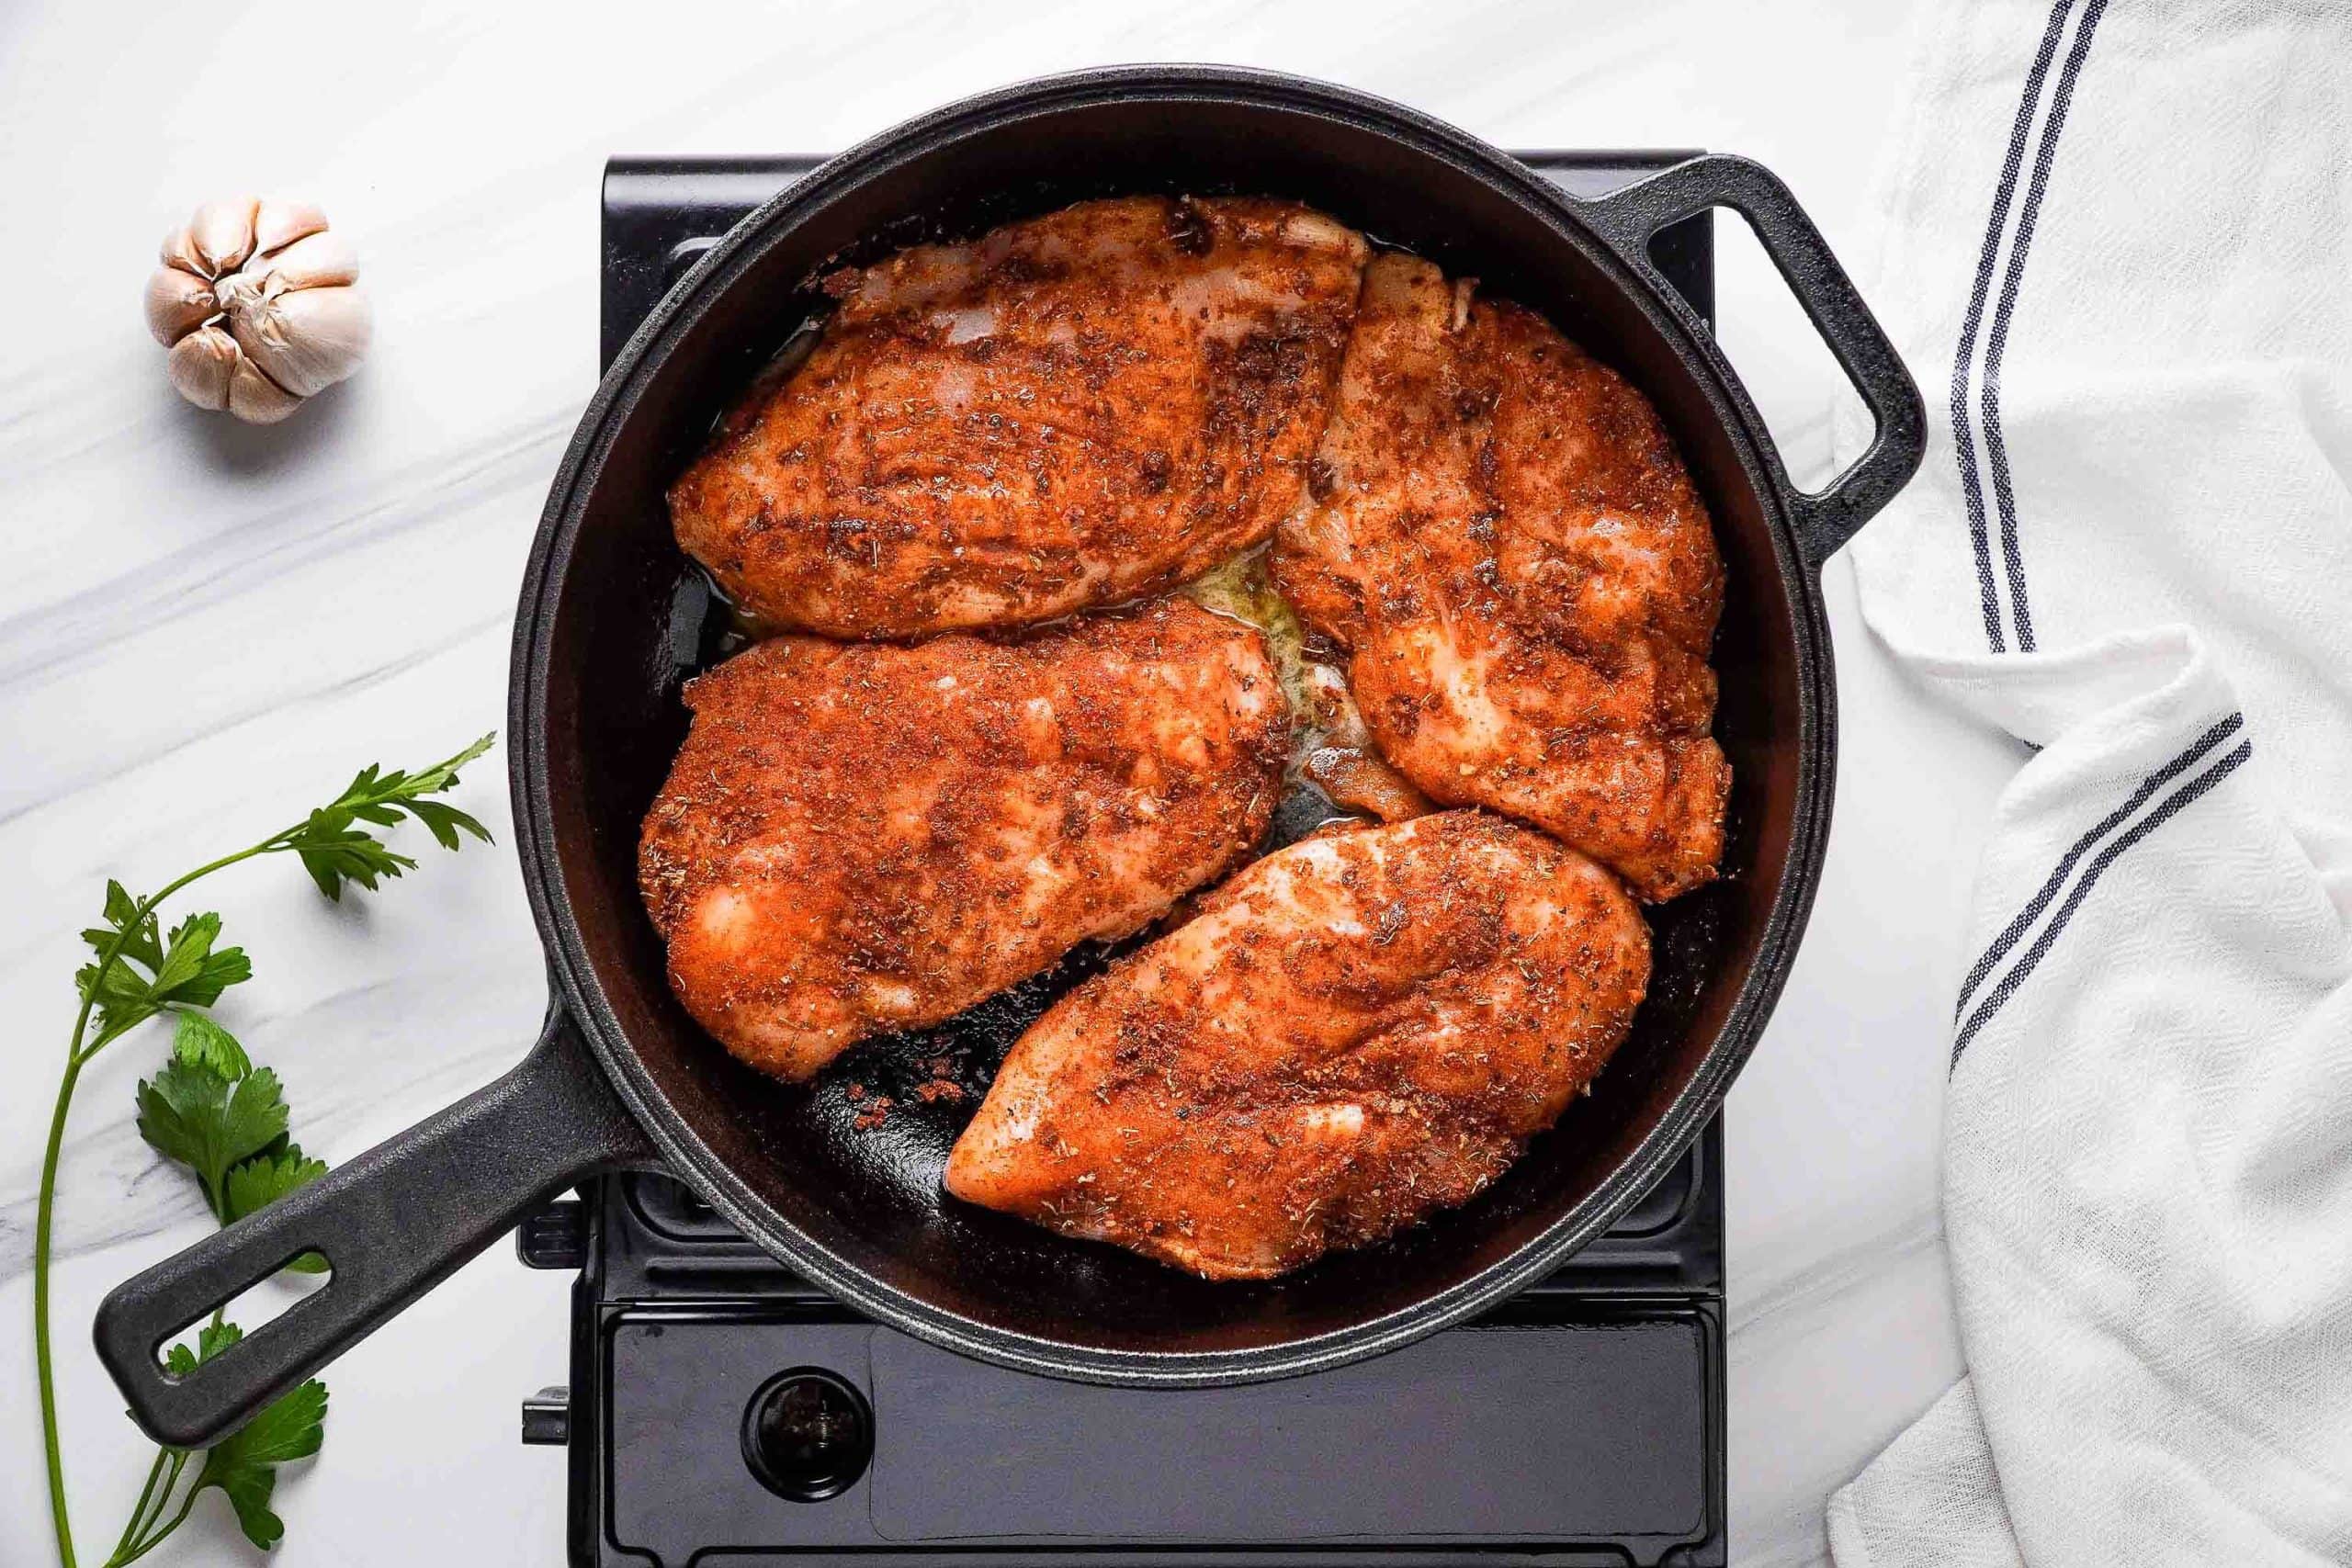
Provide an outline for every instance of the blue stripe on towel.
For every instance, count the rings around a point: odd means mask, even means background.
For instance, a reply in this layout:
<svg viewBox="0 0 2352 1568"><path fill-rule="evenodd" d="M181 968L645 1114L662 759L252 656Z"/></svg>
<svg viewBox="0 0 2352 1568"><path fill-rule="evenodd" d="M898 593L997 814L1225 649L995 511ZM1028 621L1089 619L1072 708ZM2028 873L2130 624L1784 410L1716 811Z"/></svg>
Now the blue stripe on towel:
<svg viewBox="0 0 2352 1568"><path fill-rule="evenodd" d="M2016 506L1999 411L2000 370L2012 317L2059 141L2063 134L2075 87L2107 0L2089 0L2061 73L2037 156L1991 329L1980 399L1985 442L2001 525L2001 538L2018 649L2030 653L2035 646L2018 532Z"/></svg>
<svg viewBox="0 0 2352 1568"><path fill-rule="evenodd" d="M2073 0L2057 0L2027 77L1996 192L1954 361L1950 396L1950 412L1962 490L1975 553L1986 637L1992 652L2006 651L1998 594L1992 562L1986 513L1969 421L1968 389L1976 344L2017 182L2041 99L2043 83L2057 49Z"/></svg>
<svg viewBox="0 0 2352 1568"><path fill-rule="evenodd" d="M1971 1015L1955 1038L1951 1060L1953 1069L1970 1042L2027 979L2066 927L2077 908L2111 863L2182 809L2198 799L2246 761L2253 748L2248 739L2157 805L2155 808L2108 844L2089 864L2084 874L2038 938Z"/></svg>
<svg viewBox="0 0 2352 1568"><path fill-rule="evenodd" d="M2154 793L2244 726L2243 715L2233 713L2210 728L2195 744L2147 777L2124 803L2076 840L2030 900L1988 948L1967 975L1955 1005L1955 1021L1980 984L2047 908L2083 855L2118 826L2139 810Z"/></svg>

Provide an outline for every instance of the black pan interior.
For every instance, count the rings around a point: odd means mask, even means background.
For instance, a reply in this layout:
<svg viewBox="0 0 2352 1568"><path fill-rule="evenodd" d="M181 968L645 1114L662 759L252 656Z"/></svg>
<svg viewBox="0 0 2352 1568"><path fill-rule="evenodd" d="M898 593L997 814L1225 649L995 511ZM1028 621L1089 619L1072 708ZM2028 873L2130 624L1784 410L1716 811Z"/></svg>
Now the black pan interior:
<svg viewBox="0 0 2352 1568"><path fill-rule="evenodd" d="M1750 447L1685 353L1631 301L1595 243L1566 234L1525 195L1466 170L1444 146L1416 146L1328 106L1226 89L1069 97L945 128L755 218L686 285L686 303L616 368L624 384L561 522L539 725L560 908L570 911L589 1019L696 1179L772 1247L813 1247L872 1294L1003 1336L1100 1352L1228 1353L1323 1337L1421 1310L1572 1228L1591 1228L1611 1180L1724 1052L1744 1053L1761 1010L1747 989L1779 907L1805 892L1792 841L1804 818L1805 590ZM1265 1284L1209 1284L1107 1247L1069 1242L946 1199L937 1186L946 1147L974 1106L910 1093L941 1073L977 1089L1011 1038L1063 985L1104 960L1091 952L941 1032L863 1048L810 1089L785 1089L738 1066L687 1018L664 986L662 951L634 886L638 825L684 733L679 682L711 655L717 617L700 576L672 542L661 492L704 441L716 415L822 301L809 285L826 268L928 238L958 237L1091 195L1140 191L1258 193L1296 197L1539 310L1648 392L1675 434L1713 516L1730 581L1715 659L1723 681L1717 731L1736 773L1725 881L1652 912L1657 954L1652 998L1595 1089L1481 1199L1385 1245ZM898 1101L882 1126L854 1125L877 1091Z"/></svg>

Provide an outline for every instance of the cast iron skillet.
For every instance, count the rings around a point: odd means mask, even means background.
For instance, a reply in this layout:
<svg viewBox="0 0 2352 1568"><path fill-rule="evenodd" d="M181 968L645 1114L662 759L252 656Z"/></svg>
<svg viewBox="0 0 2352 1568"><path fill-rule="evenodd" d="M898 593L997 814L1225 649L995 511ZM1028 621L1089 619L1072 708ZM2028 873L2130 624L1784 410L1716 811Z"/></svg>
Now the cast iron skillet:
<svg viewBox="0 0 2352 1568"><path fill-rule="evenodd" d="M564 1187L615 1166L661 1166L790 1267L880 1322L989 1361L1080 1380L1179 1386L1239 1382L1323 1369L1385 1351L1464 1318L1552 1270L1646 1190L1702 1127L1756 1040L1785 976L1816 885L1831 803L1835 694L1815 573L1917 468L1925 439L1918 395L1883 333L1782 184L1751 162L1702 156L1598 201L1571 200L1499 152L1412 110L1289 77L1221 69L1140 66L1051 78L966 101L893 130L819 168L734 228L644 322L594 396L553 484L521 598L512 678L513 796L524 873L551 964L553 1001L538 1046L506 1077L117 1290L97 1314L97 1348L143 1428L168 1445L204 1446L351 1345ZM1597 1086L1487 1194L1375 1249L1335 1257L1279 1282L1218 1285L946 1201L937 1184L945 1147L970 1105L855 1131L841 1077L789 1090L741 1069L675 1005L634 881L639 824L685 727L676 683L706 653L707 595L673 543L661 494L764 358L819 306L812 273L1100 194L1139 190L1295 197L1545 313L1655 400L1711 508L1728 572L1717 731L1736 771L1724 881L1656 911L1653 997ZM1823 493L1799 493L1709 333L1650 265L1645 246L1661 226L1717 205L1745 214L1877 420L1870 450ZM174 1381L155 1359L168 1337L306 1250L328 1257L332 1280L195 1374ZM950 1048L975 1068L1064 976L1028 988L964 1034L877 1048L853 1070L880 1082L913 1054Z"/></svg>

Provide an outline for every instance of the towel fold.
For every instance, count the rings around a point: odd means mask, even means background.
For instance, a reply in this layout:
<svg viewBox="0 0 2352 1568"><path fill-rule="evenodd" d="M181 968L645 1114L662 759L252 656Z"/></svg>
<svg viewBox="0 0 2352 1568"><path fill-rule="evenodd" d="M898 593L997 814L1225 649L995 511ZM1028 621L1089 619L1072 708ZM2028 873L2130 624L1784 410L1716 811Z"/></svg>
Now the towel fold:
<svg viewBox="0 0 2352 1568"><path fill-rule="evenodd" d="M1920 479L1852 549L1865 618L1927 687L2020 740L2021 770L2001 798L1972 903L1945 1115L1944 1224L1968 1377L1830 1503L1828 1533L1839 1564L2352 1563L2352 6L2074 0L1977 5L1952 0L1924 28L1912 108L1883 176L1883 252L1862 281L1920 378L1938 427Z"/></svg>

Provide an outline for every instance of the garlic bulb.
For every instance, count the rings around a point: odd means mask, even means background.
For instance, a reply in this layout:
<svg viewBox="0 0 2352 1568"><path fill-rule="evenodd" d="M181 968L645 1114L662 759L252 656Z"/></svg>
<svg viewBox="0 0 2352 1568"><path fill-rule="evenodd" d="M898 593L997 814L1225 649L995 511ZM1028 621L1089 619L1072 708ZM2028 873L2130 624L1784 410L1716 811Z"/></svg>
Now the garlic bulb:
<svg viewBox="0 0 2352 1568"><path fill-rule="evenodd" d="M306 203L243 197L206 203L163 242L161 265L149 280L144 305L149 327L168 349L167 373L180 394L201 408L222 409L249 423L272 423L290 414L305 399L351 374L368 347L373 320L365 296L356 287L356 256L318 209Z"/></svg>

